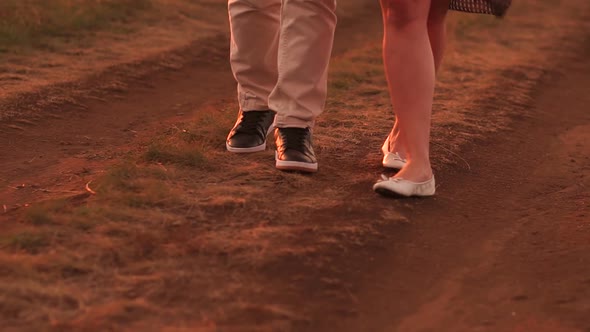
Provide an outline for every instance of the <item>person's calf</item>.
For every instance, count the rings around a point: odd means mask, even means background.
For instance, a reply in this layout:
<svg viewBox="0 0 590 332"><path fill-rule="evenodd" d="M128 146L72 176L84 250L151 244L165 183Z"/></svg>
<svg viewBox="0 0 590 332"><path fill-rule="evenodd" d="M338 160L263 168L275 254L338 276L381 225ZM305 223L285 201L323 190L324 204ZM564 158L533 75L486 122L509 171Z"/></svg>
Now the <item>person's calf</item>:
<svg viewBox="0 0 590 332"><path fill-rule="evenodd" d="M386 27L399 31L412 30L416 28L426 28L430 6L430 0L383 0L382 3L383 16Z"/></svg>

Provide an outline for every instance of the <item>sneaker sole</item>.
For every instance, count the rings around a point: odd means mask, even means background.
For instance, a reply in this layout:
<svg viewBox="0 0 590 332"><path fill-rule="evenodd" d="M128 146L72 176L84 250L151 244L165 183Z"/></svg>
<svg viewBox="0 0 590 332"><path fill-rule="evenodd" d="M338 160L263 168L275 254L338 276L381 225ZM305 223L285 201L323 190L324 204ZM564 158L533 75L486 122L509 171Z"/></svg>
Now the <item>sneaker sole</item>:
<svg viewBox="0 0 590 332"><path fill-rule="evenodd" d="M287 171L299 171L304 172L313 173L317 172L318 168L318 163L297 162L295 161L283 161L277 159L277 152L275 151L276 168L280 170Z"/></svg>
<svg viewBox="0 0 590 332"><path fill-rule="evenodd" d="M265 151L266 149L266 140L263 144L258 146L246 148L239 148L231 147L226 141L226 147L227 151L234 153L249 153Z"/></svg>
<svg viewBox="0 0 590 332"><path fill-rule="evenodd" d="M287 171L297 171L310 173L314 173L318 171L318 164L316 163L299 162L291 161L286 161L276 160L276 168L280 170Z"/></svg>
<svg viewBox="0 0 590 332"><path fill-rule="evenodd" d="M264 143L258 146L245 148L238 148L232 147L226 142L226 147L227 151L234 153L251 153L265 151L266 149L266 141L265 139ZM267 136L275 130L274 125L271 125L268 130L267 132Z"/></svg>

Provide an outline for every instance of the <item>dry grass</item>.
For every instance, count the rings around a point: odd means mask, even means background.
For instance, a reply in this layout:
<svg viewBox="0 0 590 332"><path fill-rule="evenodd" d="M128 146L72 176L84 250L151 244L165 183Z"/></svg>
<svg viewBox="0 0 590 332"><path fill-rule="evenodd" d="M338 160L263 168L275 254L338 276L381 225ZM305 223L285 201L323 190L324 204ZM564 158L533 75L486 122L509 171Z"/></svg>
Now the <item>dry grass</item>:
<svg viewBox="0 0 590 332"><path fill-rule="evenodd" d="M175 20L183 18L208 22L219 17L219 15L208 15L212 9L217 11L225 7L222 1L208 0L196 1L184 0L25 0L2 0L0 4L0 53L11 52L42 48L47 49L63 48L80 43L81 40L91 39L93 32L106 31L117 33L128 33L149 25L155 25L158 21Z"/></svg>
<svg viewBox="0 0 590 332"><path fill-rule="evenodd" d="M106 28L113 28L114 24L123 23L132 19L139 13L152 7L152 0L54 0L50 1L40 0L5 0L0 3L0 52L16 46L23 47L34 47L42 45L48 37L72 38L86 32Z"/></svg>
<svg viewBox="0 0 590 332"><path fill-rule="evenodd" d="M269 322L271 330L308 320L314 305L303 307L281 304L280 299L302 296L335 297L346 307L349 292L339 276L347 267L336 259L351 258L362 247L377 239L376 230L383 225L403 227L409 223L403 212L404 203L376 202L369 186L381 170L379 147L391 126L393 118L383 75L379 42L375 40L334 60L330 75L331 94L325 112L317 123L315 144L322 170L315 176L278 172L273 168L273 150L245 157L224 152L224 137L234 121L236 104L218 104L214 109L200 110L194 118L167 126L135 155L91 183L96 194L81 204L50 202L32 207L20 218L24 226L3 233L0 242L0 279L6 290L0 289L0 320L8 324L59 330L143 330L147 327L208 328L213 322L251 324ZM463 165L461 147L487 133L505 129L511 120L508 110L525 114L531 90L550 60L528 65L536 50L547 45L532 39L524 10L508 31L483 17L481 22L455 19L453 31L457 37L449 49L447 65L441 73L435 108L433 136L437 171L451 165ZM503 41L510 35L531 49L527 53ZM490 31L489 43L479 43L484 26ZM512 88L502 101L495 100L506 85ZM503 59L491 58L487 54L503 54ZM305 292L292 285L309 285ZM568 30L554 31L557 37Z"/></svg>
<svg viewBox="0 0 590 332"><path fill-rule="evenodd" d="M39 252L39 250L49 245L49 239L48 234L44 233L36 232L21 232L19 233L10 235L0 239L0 246L12 250L28 252L28 253L35 254Z"/></svg>

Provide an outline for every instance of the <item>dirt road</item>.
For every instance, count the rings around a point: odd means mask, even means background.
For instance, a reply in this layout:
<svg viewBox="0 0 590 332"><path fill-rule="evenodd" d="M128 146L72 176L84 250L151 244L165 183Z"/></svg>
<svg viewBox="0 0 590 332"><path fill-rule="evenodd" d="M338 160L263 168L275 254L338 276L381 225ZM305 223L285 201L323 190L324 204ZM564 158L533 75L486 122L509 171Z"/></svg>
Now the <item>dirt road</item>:
<svg viewBox="0 0 590 332"><path fill-rule="evenodd" d="M368 331L590 331L590 151L590 94L590 63L583 60L590 55L590 48L588 43L577 60L565 65L561 74L548 76L535 94L534 117L520 118L517 114L512 128L473 146L463 158L470 160L471 172L449 171L441 176L442 190L435 201L417 202L411 215L412 227L390 238L387 245L363 276L359 288L354 291L359 294L355 307L359 314L354 318L331 320L316 330Z"/></svg>
<svg viewBox="0 0 590 332"><path fill-rule="evenodd" d="M452 20L454 34L437 94L433 148L439 189L436 198L421 200L391 200L374 195L369 189L381 171L378 148L392 120L380 67L379 28L375 5L367 6L353 19L340 22L331 78L331 98L316 131L321 170L312 177L277 172L272 165L272 151L250 156L234 156L223 152L223 138L235 115L233 83L224 54L226 37L216 37L172 55L188 61L176 71L167 66L145 77L117 72L88 81L90 85L126 79L126 89L111 88L99 98L83 99L30 119L17 118L0 123L0 138L9 147L2 152L0 202L8 211L0 216L0 320L5 331L454 331L590 331L590 105L590 36L587 31L590 6L567 3L554 13L550 2L523 1L508 22ZM106 183L124 172L122 187L99 185L95 196L82 189L90 181ZM28 209L25 204L67 196L68 200L45 210ZM185 144L204 153L187 163L186 154L166 155L162 151L181 149ZM114 174L108 167L130 158L133 164ZM536 36L542 26L552 26L541 43ZM175 143L159 150L153 147L154 140Z"/></svg>

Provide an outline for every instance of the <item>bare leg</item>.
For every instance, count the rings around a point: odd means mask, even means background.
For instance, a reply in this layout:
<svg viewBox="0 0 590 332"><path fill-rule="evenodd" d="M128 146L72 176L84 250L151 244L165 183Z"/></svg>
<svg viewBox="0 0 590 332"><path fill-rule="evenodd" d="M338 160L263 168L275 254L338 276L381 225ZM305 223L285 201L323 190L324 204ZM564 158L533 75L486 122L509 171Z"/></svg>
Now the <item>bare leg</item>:
<svg viewBox="0 0 590 332"><path fill-rule="evenodd" d="M446 17L451 0L432 0L431 6L428 19L428 33L433 54L435 66L435 70L438 72L443 59L443 55L446 48Z"/></svg>
<svg viewBox="0 0 590 332"><path fill-rule="evenodd" d="M446 46L446 24L445 20L449 5L451 0L433 0L431 3L428 18L427 25L430 44L432 50L435 69L435 72L437 72L442 62L443 56ZM389 140L390 144L389 151L393 152L397 152L404 158L406 158L406 149L399 132L399 123L396 118ZM384 26L387 24L386 5L387 0L381 0L381 3L383 15Z"/></svg>
<svg viewBox="0 0 590 332"><path fill-rule="evenodd" d="M393 106L396 112L399 129L399 138L406 149L408 161L396 176L412 181L420 182L428 180L432 177L432 173L429 155L430 127L435 78L435 68L427 25L430 8L431 0L384 0L383 4L385 25L383 53L386 73Z"/></svg>

